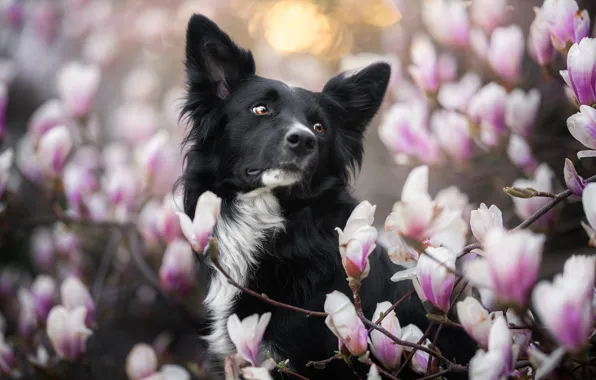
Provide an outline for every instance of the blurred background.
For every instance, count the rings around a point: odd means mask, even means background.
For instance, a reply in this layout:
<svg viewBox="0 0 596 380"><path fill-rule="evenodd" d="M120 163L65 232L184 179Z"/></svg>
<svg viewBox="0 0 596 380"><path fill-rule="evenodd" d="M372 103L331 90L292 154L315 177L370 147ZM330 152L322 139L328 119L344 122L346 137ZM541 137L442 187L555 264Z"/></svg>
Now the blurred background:
<svg viewBox="0 0 596 380"><path fill-rule="evenodd" d="M408 77L413 37L430 32L440 53L445 53L457 63L450 74L453 80L472 70L486 83L495 77L469 48L439 42L431 19L423 15L431 0L0 0L0 81L7 89L0 97L6 104L4 147L15 147L16 175L12 175L7 188L13 200L1 222L0 251L0 286L5 295L40 272L49 271L58 277L74 271L88 277L91 284L98 270L107 265L111 270L96 286L102 290L98 308L111 322L94 334L90 350L96 353L91 372L100 370L121 378L123 358L135 341L153 339L189 361L200 363L200 344L194 337L199 327L191 315L164 315L169 305L135 268L126 252L119 250L119 231L83 227L77 230L77 253L69 256L58 270L52 264L60 254L66 226L56 222L55 204L47 199L47 177L34 151L36 133L52 124L67 123L72 130L80 159L99 171L98 184L109 196L124 193L137 200L122 208L109 206L106 197L96 196L85 205L97 220L125 223L138 217L147 250L146 258L150 269L157 273L165 246L154 233L152 219L181 172L183 151L180 145L186 126L178 120L178 112L184 92L184 37L187 21L192 13L201 13L215 20L238 44L253 51L259 74L318 92L332 75L379 60L389 61L393 67L393 81L383 108L367 132L364 166L354 184L356 195L378 206L376 224L381 227L399 197L405 176L420 162L392 154L379 136L379 128L387 111L396 103L421 95ZM522 76L516 87L539 90L542 98L533 136L528 142L537 161L547 163L555 172L554 192L563 188L563 158L571 158L581 173L593 173L594 168L588 159L578 163L575 153L583 147L568 134L565 121L574 109L561 84L532 61L524 49ZM499 205L508 228L520 223L511 200L501 189L527 174L512 163L502 149L478 155L461 165L447 161L431 166L431 194L455 184L476 208L482 202ZM588 241L579 224L582 216L581 202L570 201L555 216L557 223L549 224L545 273L553 272L570 253L576 253ZM526 38L540 0L510 0L502 24L520 24ZM77 96L76 91L93 93L92 110L72 118L55 102ZM162 130L159 163L149 184L138 160ZM126 177L137 185L137 190L125 187L122 172L111 173L108 168L125 163ZM580 8L596 15L596 1L578 1ZM106 249L116 251L114 261L106 264L99 253ZM18 314L18 306L4 306L3 314ZM555 73L564 66L564 57L552 64ZM448 19L457 15L446 13L439 18ZM114 305L125 305L116 311Z"/></svg>

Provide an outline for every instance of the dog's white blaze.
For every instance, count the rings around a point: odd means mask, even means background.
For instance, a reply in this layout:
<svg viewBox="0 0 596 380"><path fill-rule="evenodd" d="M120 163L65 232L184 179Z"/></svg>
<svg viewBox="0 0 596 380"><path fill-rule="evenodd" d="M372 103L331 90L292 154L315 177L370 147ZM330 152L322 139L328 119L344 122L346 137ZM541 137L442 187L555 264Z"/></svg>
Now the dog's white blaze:
<svg viewBox="0 0 596 380"><path fill-rule="evenodd" d="M271 169L264 172L262 176L262 181L264 186L268 188L272 188L284 186L289 186L299 181L300 177L298 174L285 171L281 169Z"/></svg>
<svg viewBox="0 0 596 380"><path fill-rule="evenodd" d="M216 230L219 246L219 260L221 264L234 280L243 286L246 286L252 270L257 266L262 244L267 234L275 233L284 229L284 222L278 200L267 187L244 194L239 194L235 201L235 214L231 217L227 217L223 213L217 224ZM231 309L240 291L229 283L221 273L217 271L211 280L211 286L205 298L204 303L213 320L212 333L205 337L209 344L209 351L222 359L234 351L234 347L227 334L227 320L231 313Z"/></svg>

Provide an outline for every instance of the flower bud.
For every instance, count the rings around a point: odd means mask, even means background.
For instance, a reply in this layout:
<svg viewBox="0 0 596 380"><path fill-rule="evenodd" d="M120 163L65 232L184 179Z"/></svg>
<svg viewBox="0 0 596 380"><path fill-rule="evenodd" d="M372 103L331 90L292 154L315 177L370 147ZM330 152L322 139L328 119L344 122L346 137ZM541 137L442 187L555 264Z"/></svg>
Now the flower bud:
<svg viewBox="0 0 596 380"><path fill-rule="evenodd" d="M503 87L493 82L491 82L478 91L469 103L467 112L473 123L479 124L480 128L482 142L487 145L492 147L497 145L501 136L505 129L505 108L507 97L507 93Z"/></svg>
<svg viewBox="0 0 596 380"><path fill-rule="evenodd" d="M31 288L31 292L34 302L38 320L41 321L45 321L51 308L55 305L57 296L57 288L56 281L51 277L47 275L39 275L32 284Z"/></svg>
<svg viewBox="0 0 596 380"><path fill-rule="evenodd" d="M63 305L53 306L47 318L47 333L54 349L60 358L70 361L74 361L78 359L85 350L85 344L88 337L92 335L92 331L85 326L86 311L84 307L77 307L68 311Z"/></svg>
<svg viewBox="0 0 596 380"><path fill-rule="evenodd" d="M177 213L181 211L182 201L181 193L176 194L168 193L164 198L162 203L160 216L157 223L160 234L165 241L170 242L182 236L179 219Z"/></svg>
<svg viewBox="0 0 596 380"><path fill-rule="evenodd" d="M67 125L69 118L62 102L57 99L51 99L43 104L34 112L29 121L28 128L28 133L31 138L33 146L36 146L41 136L54 127L61 125Z"/></svg>
<svg viewBox="0 0 596 380"><path fill-rule="evenodd" d="M517 25L511 25L506 27L500 27L494 30L491 36L489 48L487 54L487 59L492 69L507 82L511 83L515 83L520 79L522 61L524 50L524 37L521 28Z"/></svg>
<svg viewBox="0 0 596 380"><path fill-rule="evenodd" d="M465 112L471 99L481 86L481 81L479 76L475 73L468 72L462 76L459 82L446 83L442 85L438 93L437 98L438 101L441 106L447 109L461 112Z"/></svg>
<svg viewBox="0 0 596 380"><path fill-rule="evenodd" d="M409 364L413 371L420 374L426 373L427 368L431 359L428 353L417 349ZM410 324L402 329L402 340L417 344L424 335L420 329L415 324ZM422 345L428 348L431 342L427 339L421 343ZM414 349L408 346L404 346L404 352L409 353ZM436 363L433 359L433 364L431 365L431 369Z"/></svg>
<svg viewBox="0 0 596 380"><path fill-rule="evenodd" d="M507 153L509 158L514 165L523 170L529 175L534 172L537 166L537 163L526 140L522 137L516 134L511 134L507 148Z"/></svg>
<svg viewBox="0 0 596 380"><path fill-rule="evenodd" d="M570 116L567 120L567 126L569 131L573 137L587 147L592 149L596 149L596 109L589 106L581 105L580 108L580 112Z"/></svg>
<svg viewBox="0 0 596 380"><path fill-rule="evenodd" d="M147 378L156 372L158 363L155 351L150 345L143 343L138 343L131 350L126 359L126 374L130 380L142 380Z"/></svg>
<svg viewBox="0 0 596 380"><path fill-rule="evenodd" d="M243 358L254 366L258 365L258 361L259 347L264 334L271 317L271 313L265 313L260 316L258 314L254 314L240 321L237 315L233 314L228 318L227 325L228 333L238 352Z"/></svg>
<svg viewBox="0 0 596 380"><path fill-rule="evenodd" d="M326 325L341 342L350 352L353 356L359 356L365 353L367 349L367 330L358 316L354 306L346 295L338 291L334 291L328 294L324 305L324 309L328 314L325 320Z"/></svg>
<svg viewBox="0 0 596 380"><path fill-rule="evenodd" d="M487 310L473 297L468 297L463 301L461 301L456 304L458 318L465 331L485 350L487 350L490 330L496 319L503 312L494 312L489 314Z"/></svg>
<svg viewBox="0 0 596 380"><path fill-rule="evenodd" d="M496 206L492 204L489 209L483 202L478 209L471 212L470 219L470 225L473 235L479 242L483 242L487 234L491 229L496 228L503 229L502 211Z"/></svg>
<svg viewBox="0 0 596 380"><path fill-rule="evenodd" d="M469 159L472 152L471 139L469 129L469 122L464 116L456 112L450 111L440 110L434 112L431 118L431 128L441 147L455 162L462 163Z"/></svg>
<svg viewBox="0 0 596 380"><path fill-rule="evenodd" d="M502 24L506 16L508 8L507 0L474 0L471 5L471 19L473 23L483 28L486 32L490 33L498 26Z"/></svg>
<svg viewBox="0 0 596 380"><path fill-rule="evenodd" d="M465 3L460 1L429 0L422 3L422 19L427 29L434 39L443 44L453 47L464 47L468 45L469 39L470 22L469 22ZM449 14L449 18L444 16Z"/></svg>
<svg viewBox="0 0 596 380"><path fill-rule="evenodd" d="M22 288L18 290L19 311L18 324L18 328L19 334L23 337L28 337L36 330L38 325L36 307L34 299L30 291L26 289Z"/></svg>
<svg viewBox="0 0 596 380"><path fill-rule="evenodd" d="M548 24L552 42L555 48L559 50L564 51L569 43L578 43L589 34L589 18L586 11L580 12L576 0L545 0L542 6L542 10L545 18Z"/></svg>
<svg viewBox="0 0 596 380"><path fill-rule="evenodd" d="M428 37L424 36L419 36L413 40L411 54L413 65L410 66L409 71L416 84L423 90L431 93L438 90L439 82L439 70L437 53L432 43Z"/></svg>
<svg viewBox="0 0 596 380"><path fill-rule="evenodd" d="M83 307L86 311L85 321L90 326L94 324L95 318L95 304L86 286L82 283L80 279L74 276L70 276L62 282L60 289L60 294L62 303L67 309L72 310L78 307Z"/></svg>
<svg viewBox="0 0 596 380"><path fill-rule="evenodd" d="M541 96L539 91L535 89L530 90L526 95L523 90L515 88L507 97L505 113L505 120L507 125L515 132L522 136L527 137L531 136L534 128L534 123L537 116L540 104Z"/></svg>
<svg viewBox="0 0 596 380"><path fill-rule="evenodd" d="M534 7L535 15L535 19L531 24L527 44L530 55L536 62L542 66L548 65L554 59L555 50L551 41L551 37L549 27L547 22L544 18L542 8Z"/></svg>
<svg viewBox="0 0 596 380"><path fill-rule="evenodd" d="M184 295L189 293L193 286L195 278L195 266L192 248L186 240L178 239L169 243L164 254L162 264L159 271L159 275L162 286L169 291L179 292Z"/></svg>
<svg viewBox="0 0 596 380"><path fill-rule="evenodd" d="M101 75L99 67L94 65L84 65L78 62L69 62L59 70L57 78L57 89L61 99L73 117L78 118L88 115L91 110L99 86Z"/></svg>
<svg viewBox="0 0 596 380"><path fill-rule="evenodd" d="M396 344L384 334L374 329L370 334L369 344L373 355L380 361L383 366L389 370L393 370L400 364L403 347ZM372 320L375 322L379 319L382 312L384 317L381 322L381 326L397 338L401 338L401 329L399 321L394 311L392 311L385 315L387 311L391 306L391 302L381 302L383 303L378 303Z"/></svg>
<svg viewBox="0 0 596 380"><path fill-rule="evenodd" d="M580 176L578 174L571 160L565 159L564 173L564 177L567 188L575 195L581 195L584 189L587 184L585 180Z"/></svg>
<svg viewBox="0 0 596 380"><path fill-rule="evenodd" d="M570 49L567 56L567 70L561 71L561 75L569 87L571 87L579 104L589 106L596 104L596 39L592 38L585 38L574 44ZM582 114L587 113L588 110L582 110ZM592 122L595 117L591 116Z"/></svg>
<svg viewBox="0 0 596 380"><path fill-rule="evenodd" d="M176 213L179 217L181 229L184 235L191 245L194 251L198 253L203 253L213 231L220 213L221 202L221 198L217 197L214 193L207 191L202 194L198 199L193 220L187 215L181 212Z"/></svg>
<svg viewBox="0 0 596 380"><path fill-rule="evenodd" d="M454 271L456 258L455 254L448 249L443 247L437 248L430 247L426 249L426 253L423 253L418 261L416 269L417 282L414 282L414 286L419 296L423 302L427 301L436 308L446 313L450 306L450 298L453 290L455 279ZM430 254L435 260L431 259Z"/></svg>
<svg viewBox="0 0 596 380"><path fill-rule="evenodd" d="M66 160L73 146L73 142L71 134L69 130L66 126L56 126L42 135L39 143L38 152L38 156L45 168L51 174L56 175L62 171L66 162Z"/></svg>

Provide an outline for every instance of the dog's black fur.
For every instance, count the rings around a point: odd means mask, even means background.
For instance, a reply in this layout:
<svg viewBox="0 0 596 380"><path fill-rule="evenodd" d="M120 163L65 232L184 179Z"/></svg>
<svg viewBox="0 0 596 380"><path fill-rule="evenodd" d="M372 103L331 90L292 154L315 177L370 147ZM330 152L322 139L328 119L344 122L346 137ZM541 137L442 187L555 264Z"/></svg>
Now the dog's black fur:
<svg viewBox="0 0 596 380"><path fill-rule="evenodd" d="M322 311L326 295L336 289L352 297L338 250L338 236L334 228L343 227L358 202L350 193L349 178L359 166L363 156L363 133L382 103L390 75L390 66L385 63L374 64L352 75L341 74L330 79L320 93L289 87L283 83L255 75L255 64L251 53L239 47L209 19L195 14L188 24L186 47L188 93L183 113L192 123L185 142L189 145L183 178L185 212L192 216L199 195L208 189L223 198L222 214L233 219L236 212L232 203L238 193L246 193L263 186L258 177L264 169L280 167L300 176L299 183L272 189L281 206L286 230L268 237L260 251L258 265L248 279L247 287L276 300L307 309ZM329 358L338 347L338 342L320 317L312 317L272 306L247 294L240 294L232 310L242 319L255 313L272 312L272 318L263 338L301 374L311 379L351 379L352 371L341 361L332 362L323 370L305 367L308 361ZM378 247L370 258L370 274L362 283L362 302L364 314L371 319L378 302L396 300L412 288L408 282L394 283L388 279L401 268L390 262L384 248ZM459 363L466 363L474 352L474 343L462 332L445 327L437 344L445 356ZM297 121L305 127L320 123L325 129L306 153L296 153L287 147L288 126ZM428 325L422 303L415 296L400 305L396 311L402 327L413 322L424 331ZM260 117L250 111L257 104L264 104L271 113ZM204 265L200 270L207 286L214 269ZM214 358L213 363L218 364L221 358Z"/></svg>

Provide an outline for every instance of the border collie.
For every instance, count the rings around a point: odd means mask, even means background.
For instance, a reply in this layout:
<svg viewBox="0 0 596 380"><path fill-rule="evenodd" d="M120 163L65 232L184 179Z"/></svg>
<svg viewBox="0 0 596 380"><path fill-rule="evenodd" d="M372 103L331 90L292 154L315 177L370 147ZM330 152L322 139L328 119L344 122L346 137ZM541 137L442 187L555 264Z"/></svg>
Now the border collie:
<svg viewBox="0 0 596 380"><path fill-rule="evenodd" d="M186 37L186 70L188 91L182 113L192 121L185 142L188 146L185 170L181 180L184 190L184 207L187 214L192 215L199 195L208 189L222 198L221 216L216 228L221 264L238 283L278 301L308 309L322 311L326 295L335 289L351 296L338 249L338 237L334 227L343 228L357 202L350 193L349 181L362 162L364 131L382 103L390 75L390 65L378 62L356 72L339 74L328 81L321 92L312 92L256 75L252 53L238 46L212 21L201 15L193 15L189 22ZM311 317L267 304L234 288L204 257L200 272L207 290L204 303L207 312L209 331L205 337L215 378L221 375L221 361L235 349L227 334L226 321L233 312L241 319L253 314L273 313L262 343L262 359L268 353L277 361L288 359L292 369L311 379L351 379L353 371L340 361L331 362L324 370L306 367L308 361L329 358L338 348L338 341L320 317ZM410 284L390 282L390 277L400 268L389 261L385 250L380 245L370 257L370 274L362 283L361 294L364 314L371 318L378 302L396 300L412 288ZM470 358L474 345L465 333L445 327L438 344L444 355L461 363ZM423 305L415 295L395 310L402 326L415 322L423 331L428 326Z"/></svg>

